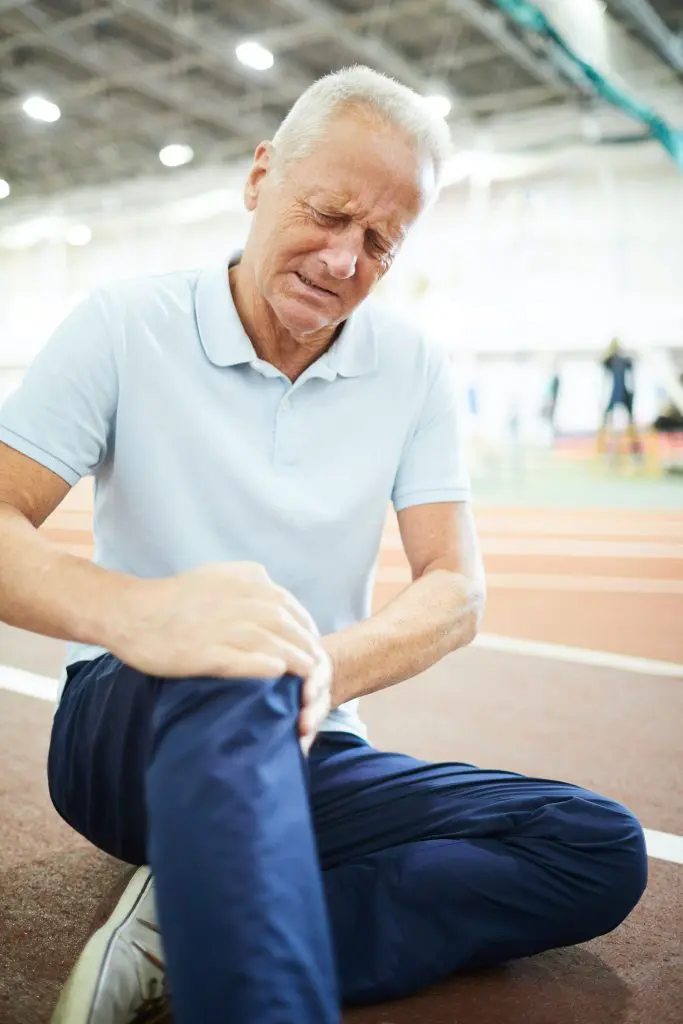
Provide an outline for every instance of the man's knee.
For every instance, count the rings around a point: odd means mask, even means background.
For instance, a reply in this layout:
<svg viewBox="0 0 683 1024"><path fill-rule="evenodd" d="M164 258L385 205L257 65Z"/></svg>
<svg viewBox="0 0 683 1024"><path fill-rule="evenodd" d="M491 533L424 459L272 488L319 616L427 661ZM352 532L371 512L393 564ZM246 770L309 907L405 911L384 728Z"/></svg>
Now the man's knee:
<svg viewBox="0 0 683 1024"><path fill-rule="evenodd" d="M289 674L276 679L244 678L223 679L207 677L167 681L159 694L154 714L150 757L146 772L148 797L151 790L171 803L177 803L180 789L190 801L220 780L224 788L236 782L240 771L255 768L266 771L269 764L291 750L293 756L299 754L297 739L297 720L300 704L300 680Z"/></svg>
<svg viewBox="0 0 683 1024"><path fill-rule="evenodd" d="M639 821L625 806L607 799L588 794L596 819L596 828L591 828L578 843L589 857L591 866L591 884L586 891L586 920L591 923L592 937L612 931L625 920L635 907L645 891L648 875L648 863L644 833Z"/></svg>
<svg viewBox="0 0 683 1024"><path fill-rule="evenodd" d="M255 678L226 678L208 677L167 680L158 696L154 714L153 726L156 744L169 731L192 722L191 734L199 745L212 735L217 739L239 732L252 731L255 740L272 725L293 725L300 709L300 679L291 675L285 675L277 679Z"/></svg>

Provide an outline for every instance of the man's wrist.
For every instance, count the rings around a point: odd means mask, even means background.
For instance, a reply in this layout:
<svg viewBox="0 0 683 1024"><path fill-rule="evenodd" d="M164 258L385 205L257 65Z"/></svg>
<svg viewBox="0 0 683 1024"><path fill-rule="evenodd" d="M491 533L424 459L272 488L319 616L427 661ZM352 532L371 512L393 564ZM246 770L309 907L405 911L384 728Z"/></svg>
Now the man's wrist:
<svg viewBox="0 0 683 1024"><path fill-rule="evenodd" d="M141 620L141 610L138 606L142 599L148 607L151 600L150 593L164 581L141 579L130 575L104 570L100 581L101 589L98 599L84 616L84 642L103 647L109 651L117 650L135 629L139 628Z"/></svg>
<svg viewBox="0 0 683 1024"><path fill-rule="evenodd" d="M332 665L331 704L334 709L351 698L345 693L345 683L347 675L344 668L343 645L341 634L335 633L321 637L321 643L330 658Z"/></svg>

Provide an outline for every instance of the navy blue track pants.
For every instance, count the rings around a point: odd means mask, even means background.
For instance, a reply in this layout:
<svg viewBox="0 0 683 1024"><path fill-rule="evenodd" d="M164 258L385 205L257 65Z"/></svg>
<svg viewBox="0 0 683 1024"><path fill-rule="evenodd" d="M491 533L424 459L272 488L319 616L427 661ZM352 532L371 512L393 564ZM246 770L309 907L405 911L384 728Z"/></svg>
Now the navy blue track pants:
<svg viewBox="0 0 683 1024"><path fill-rule="evenodd" d="M49 759L49 785L55 807L72 827L101 849L131 864L151 864L176 1024L331 1024L340 1020L340 1003L374 1002L409 994L461 968L494 964L594 938L615 928L634 907L646 887L647 861L642 830L633 815L618 803L569 784L456 763L430 764L401 754L379 751L353 734L321 733L307 760L301 755L296 732L301 682L290 675L277 680L195 678L163 681L143 674L108 656L73 667L54 722Z"/></svg>

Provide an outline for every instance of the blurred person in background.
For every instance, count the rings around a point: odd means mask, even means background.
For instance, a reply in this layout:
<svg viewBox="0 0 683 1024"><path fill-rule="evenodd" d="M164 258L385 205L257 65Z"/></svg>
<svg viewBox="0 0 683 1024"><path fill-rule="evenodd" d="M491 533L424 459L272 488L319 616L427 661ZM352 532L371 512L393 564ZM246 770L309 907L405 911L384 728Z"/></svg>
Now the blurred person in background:
<svg viewBox="0 0 683 1024"><path fill-rule="evenodd" d="M660 464L665 472L678 474L683 472L683 412L677 403L672 400L667 400L662 405L659 413L652 425L653 430L665 438L664 450L660 455ZM678 383L683 389L683 373L678 377Z"/></svg>
<svg viewBox="0 0 683 1024"><path fill-rule="evenodd" d="M674 401L667 399L663 404L658 415L652 425L654 430L661 433L676 433L683 432L683 412ZM679 377L679 384L683 387L683 373Z"/></svg>
<svg viewBox="0 0 683 1024"><path fill-rule="evenodd" d="M602 364L607 376L609 391L607 402L602 419L602 426L598 435L598 450L602 453L606 452L608 430L613 428L615 411L622 408L628 416L627 430L632 454L640 456L641 445L635 423L633 412L635 392L634 366L632 358L624 353L617 338L613 338L602 360Z"/></svg>
<svg viewBox="0 0 683 1024"><path fill-rule="evenodd" d="M550 438L551 444L557 437L556 416L561 384L560 372L560 368L556 360L552 365L550 378L548 382L542 414L548 425L550 432Z"/></svg>
<svg viewBox="0 0 683 1024"><path fill-rule="evenodd" d="M169 990L175 1024L338 1024L341 1003L368 1003L405 996L462 968L490 965L593 938L618 926L638 902L646 883L647 859L641 825L623 805L574 785L460 763L433 764L373 747L357 712L357 697L409 679L472 640L482 619L484 579L458 434L452 371L443 350L365 298L388 270L418 215L435 199L448 144L447 128L417 94L365 67L325 76L300 97L272 140L258 145L243 195L253 220L243 249L218 266L105 286L70 313L0 412L0 618L17 627L73 641L51 738L48 773L52 801L67 822L96 846L139 867L109 919L84 947L53 1017L60 1024L137 1024L160 1019ZM94 564L45 543L37 529L80 478L95 475ZM372 616L371 582L387 508L393 500L414 582ZM453 686L477 685L454 668Z"/></svg>

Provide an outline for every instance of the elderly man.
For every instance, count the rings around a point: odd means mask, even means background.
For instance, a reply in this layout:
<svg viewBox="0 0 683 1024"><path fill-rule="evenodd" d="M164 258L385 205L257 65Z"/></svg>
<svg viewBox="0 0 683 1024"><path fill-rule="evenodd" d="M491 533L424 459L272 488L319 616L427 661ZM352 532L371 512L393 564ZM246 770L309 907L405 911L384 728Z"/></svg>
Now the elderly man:
<svg viewBox="0 0 683 1024"><path fill-rule="evenodd" d="M371 747L356 711L356 698L415 675L473 638L483 611L483 585L447 360L411 327L364 303L437 188L447 142L446 128L411 91L362 67L321 78L298 100L272 141L258 146L244 197L253 218L244 250L218 268L120 283L100 290L74 310L43 350L0 415L0 616L16 626L72 641L64 687L54 721L48 767L51 798L66 822L100 848L139 867L108 923L90 939L67 984L53 1019L61 1024L127 1024L156 1020L169 993L176 1024L328 1024L339 1021L341 1003L378 1001L411 993L465 966L492 964L585 940L618 926L645 889L646 863L642 830L626 808L576 786L458 763L431 764ZM95 555L93 565L48 545L35 530L77 481L87 473L95 477ZM389 500L393 502L414 582L382 611L370 616L371 576Z"/></svg>

